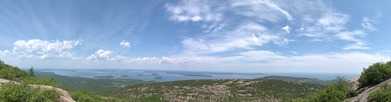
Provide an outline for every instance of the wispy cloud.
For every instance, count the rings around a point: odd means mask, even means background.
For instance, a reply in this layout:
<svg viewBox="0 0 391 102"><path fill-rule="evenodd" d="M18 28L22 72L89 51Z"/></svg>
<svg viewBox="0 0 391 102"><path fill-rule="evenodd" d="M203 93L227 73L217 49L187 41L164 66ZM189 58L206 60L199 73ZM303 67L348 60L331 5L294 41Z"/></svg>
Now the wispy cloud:
<svg viewBox="0 0 391 102"><path fill-rule="evenodd" d="M337 73L344 72L357 73L361 71L363 67L366 67L372 63L383 60L391 60L391 57L377 54L369 54L357 52L336 53L314 54L307 54L290 56L286 56L276 52L265 50L253 50L251 51L247 51L241 52L232 56L227 57L207 56L183 56L161 57L149 57L131 58L127 58L127 63L144 63L162 65L187 66L185 67L194 70L211 70L209 71L218 70L223 70L218 68L223 68L227 71L238 71L237 68L247 69L242 72L251 71L274 72L333 72ZM351 64L345 64L347 63L353 63ZM211 66L214 69L210 69Z"/></svg>
<svg viewBox="0 0 391 102"><path fill-rule="evenodd" d="M299 22L306 14L312 14L313 11L305 11L309 8L315 9L314 11L322 11L318 13L324 16L306 17L309 19L313 19L313 21L305 21L306 27L301 31L304 35L313 36L311 37L324 36L331 32L335 33L345 28L345 25L349 18L349 16L345 14L339 13L321 3L323 1L308 2L308 5L303 5L302 2L298 3L293 3L293 6L287 6L291 2L278 2L266 0L252 0L240 1L234 0L218 3L204 2L206 1L194 3L194 5L188 5L195 1L182 0L177 4L168 4L166 10L171 14L169 19L173 20L179 13L174 13L177 8L180 13L186 7L188 12L199 11L199 9L206 9L207 14L220 14L219 18L225 18L226 14L230 14L230 19L206 20L202 20L207 24L213 24L206 26L204 25L200 27L206 29L204 34L199 34L202 36L192 37L186 37L181 41L184 53L189 54L204 54L217 53L241 49L252 49L256 46L262 46L266 44L271 43L278 45L285 45L294 40L289 38L281 32L281 29L276 29L273 24L271 27L268 23L294 22L291 20L296 20L295 17L297 17ZM181 21L199 21L202 19L191 20L192 16L186 16L183 20L175 19ZM281 28L287 33L291 33L291 27L287 25ZM218 9L212 12L209 12L210 7L216 7L217 3L220 5ZM185 14L188 15L196 15L200 12L196 12L195 14ZM295 10L299 10L298 14L291 14L296 13ZM204 5L202 6L193 6L195 5ZM312 6L310 7L301 7L303 6ZM226 26L219 26L222 24ZM263 26L267 24L267 27ZM318 5L311 5L316 4Z"/></svg>
<svg viewBox="0 0 391 102"><path fill-rule="evenodd" d="M270 33L268 29L263 26L256 23L245 23L232 30L229 31L219 32L216 33L220 35L222 34L225 36L209 36L198 38L189 38L185 39L181 42L183 47L183 50L185 54L206 54L215 53L233 50L236 49L252 49L253 46L260 46L268 43L272 43L280 45L283 45L289 42L289 40L278 35L277 35Z"/></svg>
<svg viewBox="0 0 391 102"><path fill-rule="evenodd" d="M276 22L280 21L285 16L286 19L292 21L290 20L294 19L287 10L282 9L279 5L276 4L271 1L267 0L244 0L246 1L240 0L232 0L230 4L233 8L234 12L235 13L246 16L247 17L256 17L261 19L259 20L265 20L269 21Z"/></svg>
<svg viewBox="0 0 391 102"><path fill-rule="evenodd" d="M361 30L354 30L356 31L348 32L340 32L335 35L340 39L350 41L356 42L360 42L361 40L357 37L363 37L367 34L363 31Z"/></svg>
<svg viewBox="0 0 391 102"><path fill-rule="evenodd" d="M119 43L121 45L119 46L126 47L130 48L131 47L130 43L126 41L123 41Z"/></svg>
<svg viewBox="0 0 391 102"><path fill-rule="evenodd" d="M360 41L359 41L357 42L356 42L352 44L346 45L343 49L347 50L360 49L369 49L371 48L367 47L368 46L364 43Z"/></svg>
<svg viewBox="0 0 391 102"><path fill-rule="evenodd" d="M347 22L349 21L349 16L345 14L340 13L333 10L327 10L320 14L324 16L317 17L305 16L304 21L303 23L306 25L303 29L301 36L302 35L318 39L327 37L326 38L344 30Z"/></svg>
<svg viewBox="0 0 391 102"><path fill-rule="evenodd" d="M217 21L221 20L221 16L220 12L212 11L217 9L214 8L212 9L211 5L209 5L210 1L206 0L182 0L184 1L180 1L180 3L176 5L170 4L166 4L166 8L169 13L171 14L170 19L171 20L182 22L186 22L190 21L194 22L203 21Z"/></svg>
<svg viewBox="0 0 391 102"><path fill-rule="evenodd" d="M373 20L368 19L370 18L364 17L362 21L361 26L365 29L369 30L370 31L374 31L378 29L372 24L376 22Z"/></svg>

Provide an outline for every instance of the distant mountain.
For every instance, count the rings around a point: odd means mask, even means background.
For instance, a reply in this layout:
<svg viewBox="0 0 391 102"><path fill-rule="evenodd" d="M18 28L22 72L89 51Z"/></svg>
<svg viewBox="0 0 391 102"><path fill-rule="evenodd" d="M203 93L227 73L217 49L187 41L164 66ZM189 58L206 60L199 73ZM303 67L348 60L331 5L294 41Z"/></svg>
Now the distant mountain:
<svg viewBox="0 0 391 102"><path fill-rule="evenodd" d="M298 78L288 77L272 76L263 78L248 80L240 79L218 80L192 80L178 81L155 83L139 84L123 88L119 91L113 93L115 96L122 97L135 101L286 101L306 96L307 94L318 90L323 88L325 85L321 83L327 83L320 80L307 78ZM317 82L322 82L319 84L314 84Z"/></svg>

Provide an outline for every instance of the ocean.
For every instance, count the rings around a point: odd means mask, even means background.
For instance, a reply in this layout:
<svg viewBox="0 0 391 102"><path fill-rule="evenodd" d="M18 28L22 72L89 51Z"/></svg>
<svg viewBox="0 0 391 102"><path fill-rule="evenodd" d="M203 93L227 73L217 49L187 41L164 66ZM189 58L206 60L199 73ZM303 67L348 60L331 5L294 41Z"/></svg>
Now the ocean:
<svg viewBox="0 0 391 102"><path fill-rule="evenodd" d="M207 79L250 79L261 78L267 76L287 76L292 77L311 78L315 78L323 80L332 80L339 76L346 78L344 79L349 79L359 77L359 74L351 73L237 73L215 72L201 72L179 71L172 71L150 70L105 70L83 69L39 69L35 71L46 72L51 72L60 75L75 77L94 78L116 78L133 79L137 79L145 81L167 82L168 81L188 80Z"/></svg>

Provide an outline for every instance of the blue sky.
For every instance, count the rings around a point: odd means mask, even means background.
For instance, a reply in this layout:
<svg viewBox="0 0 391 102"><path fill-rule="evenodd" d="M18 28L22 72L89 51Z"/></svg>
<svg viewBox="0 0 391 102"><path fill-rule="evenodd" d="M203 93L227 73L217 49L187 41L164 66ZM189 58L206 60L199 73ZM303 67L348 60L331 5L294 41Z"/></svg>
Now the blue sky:
<svg viewBox="0 0 391 102"><path fill-rule="evenodd" d="M56 1L50 0L0 0L0 59L10 64L24 68L32 66L36 68L101 69L145 69L199 71L244 72L311 72L334 73L359 73L364 68L375 62L390 60L391 54L390 29L391 23L389 10L391 6L391 1L383 0L370 1L360 0L312 0L308 1L298 0L60 0Z"/></svg>

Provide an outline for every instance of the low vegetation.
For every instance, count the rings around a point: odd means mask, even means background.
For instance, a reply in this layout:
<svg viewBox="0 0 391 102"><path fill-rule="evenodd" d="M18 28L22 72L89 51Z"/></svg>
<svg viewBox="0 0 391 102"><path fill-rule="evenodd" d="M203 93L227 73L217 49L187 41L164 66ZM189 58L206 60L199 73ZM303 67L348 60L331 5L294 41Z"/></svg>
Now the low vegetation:
<svg viewBox="0 0 391 102"><path fill-rule="evenodd" d="M382 62L379 62L374 64L363 70L363 71L359 79L359 81L362 86L363 87L375 85L380 83L386 80L391 78L391 61L386 63Z"/></svg>
<svg viewBox="0 0 391 102"><path fill-rule="evenodd" d="M58 86L54 83L53 79L47 78L38 78L34 77L33 68L30 68L30 73L28 73L16 67L8 65L1 61L0 62L0 78L11 80L18 82L18 83L11 82L9 83L1 83L0 86L0 101L3 102L43 102L54 101L58 101L61 94L53 90L42 90L38 88L33 88L29 85L31 84L46 85Z"/></svg>
<svg viewBox="0 0 391 102"><path fill-rule="evenodd" d="M338 77L336 82L328 86L323 89L313 93L309 95L305 98L301 98L294 100L297 102L340 102L347 98L350 94L352 91L349 90L348 85L343 78L339 77Z"/></svg>
<svg viewBox="0 0 391 102"><path fill-rule="evenodd" d="M305 98L300 98L295 100L295 101L300 102L339 102L344 100L354 94L353 90L349 90L349 86L348 85L343 78L338 78L337 82L328 86L325 88L309 95ZM360 87L365 89L365 88L373 86L378 84L391 78L391 61L386 63L382 62L375 63L367 68L363 70L362 74L361 74L359 79ZM380 102L390 102L391 100L391 85L387 84L385 84L378 90L369 94L368 99L369 101Z"/></svg>
<svg viewBox="0 0 391 102"><path fill-rule="evenodd" d="M374 102L390 102L391 100L391 85L387 84L383 84L385 85L382 85L380 89L370 94L369 93L368 99L369 101Z"/></svg>
<svg viewBox="0 0 391 102"><path fill-rule="evenodd" d="M379 62L374 64L370 66L362 72L362 75L361 75L359 80L362 85L361 87L366 87L375 85L387 80L391 78L391 61L385 63L383 62ZM376 102L390 102L391 100L391 84L390 86L389 83L381 86L380 89L369 94L368 99L368 100Z"/></svg>
<svg viewBox="0 0 391 102"><path fill-rule="evenodd" d="M33 88L29 85L33 84L38 85L48 85L58 87L66 87L74 100L81 102L121 102L130 101L141 102L164 101L284 101L307 102L338 102L343 101L355 94L349 87L344 78L339 77L331 85L329 81L324 81L313 79L285 77L274 76L250 80L235 79L219 80L192 80L165 82L160 83L146 82L139 80L115 79L98 79L80 78L61 76L50 73L35 73L33 67L26 72L16 67L5 64L0 60L0 78L12 80L18 83L11 82L4 84L0 84L0 101L30 101L36 102L47 101L59 101L60 94L53 90L42 90L38 88ZM363 71L359 79L361 89L362 88L373 86L391 78L391 62L379 62L370 66ZM369 94L368 101L387 102L391 101L391 85L385 83L380 89ZM103 91L96 91L96 89L108 89ZM328 86L323 85L328 84Z"/></svg>
<svg viewBox="0 0 391 102"><path fill-rule="evenodd" d="M316 91L324 87L322 86L324 85L296 82L290 82L282 80L272 79L262 79L250 80L237 79L221 80L192 80L178 81L157 83L143 84L136 85L123 88L123 90L116 93L116 95L121 97L125 97L130 100L139 102L140 101L213 101L211 102L218 101L216 102L223 101L289 101L296 97L305 97L309 93Z"/></svg>
<svg viewBox="0 0 391 102"><path fill-rule="evenodd" d="M37 88L33 88L27 84L20 84L12 83L9 83L2 85L0 89L0 101L3 102L48 102L59 101L60 93L59 93L54 90L42 90Z"/></svg>

